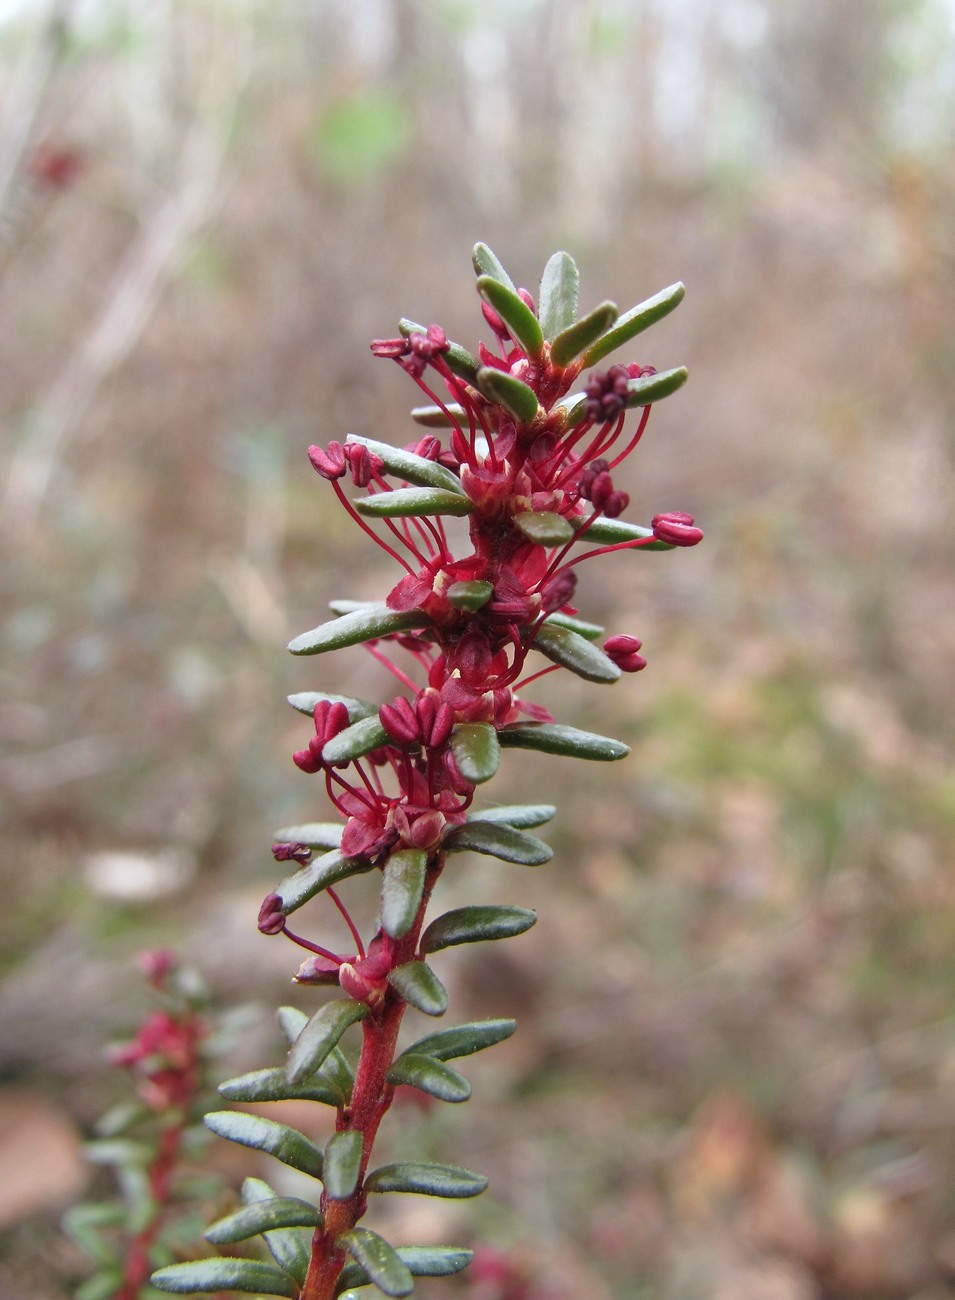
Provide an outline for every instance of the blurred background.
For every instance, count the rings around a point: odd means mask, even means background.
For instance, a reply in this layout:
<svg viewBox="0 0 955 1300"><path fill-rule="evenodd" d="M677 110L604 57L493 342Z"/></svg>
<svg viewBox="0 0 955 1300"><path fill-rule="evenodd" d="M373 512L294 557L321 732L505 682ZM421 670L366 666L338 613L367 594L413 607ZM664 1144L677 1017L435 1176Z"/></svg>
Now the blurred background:
<svg viewBox="0 0 955 1300"><path fill-rule="evenodd" d="M287 692L318 687L374 696L386 687L360 650L308 662L285 655L287 638L321 621L333 596L379 597L394 581L307 466L305 447L353 432L407 443L418 390L366 347L404 316L438 322L469 349L484 334L468 258L479 238L534 292L548 253L565 246L581 264L582 307L612 297L622 309L683 278L686 302L618 359L690 367L690 385L658 408L625 478L635 522L663 510L691 510L708 535L696 551L611 557L578 588L581 615L644 638L648 670L608 691L563 680L538 694L567 720L627 739L633 756L610 768L512 756L492 796L553 799L555 862L539 873L474 858L442 901L511 901L540 909L536 930L485 955L454 949L441 963L456 1016L516 1015L518 1036L475 1062L470 1106L403 1113L433 1155L489 1172L493 1189L480 1202L392 1209L392 1239L490 1242L511 1282L422 1283L421 1293L498 1300L835 1300L955 1297L955 813L951 467L955 408L955 5L945 0L97 0L6 0L0 7L0 384L2 492L0 1148L0 1293L11 1300L61 1300L87 1267L56 1227L62 1208L92 1183L77 1144L128 1085L105 1062L104 1043L129 1035L146 1003L132 964L138 949L169 943L201 968L221 1005L260 1004L240 1068L281 1058L271 1008L287 999L310 1011L322 995L288 987L296 952L255 932L256 907L276 879L269 837L282 823L327 815L315 787L289 761L308 728L283 702Z"/></svg>

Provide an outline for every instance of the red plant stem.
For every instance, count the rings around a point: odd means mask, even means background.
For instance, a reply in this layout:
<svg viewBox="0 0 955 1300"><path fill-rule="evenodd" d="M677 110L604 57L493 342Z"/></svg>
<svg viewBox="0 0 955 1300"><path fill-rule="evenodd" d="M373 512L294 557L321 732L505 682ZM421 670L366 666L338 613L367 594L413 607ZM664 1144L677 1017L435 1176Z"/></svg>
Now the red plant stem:
<svg viewBox="0 0 955 1300"><path fill-rule="evenodd" d="M179 1153L185 1120L177 1117L176 1122L163 1130L159 1140L157 1154L149 1170L149 1186L156 1205L156 1210L150 1222L130 1242L124 1263L122 1283L113 1300L137 1300L154 1267L150 1257L150 1250L158 1233L167 1210L172 1178Z"/></svg>
<svg viewBox="0 0 955 1300"><path fill-rule="evenodd" d="M323 1190L321 1206L325 1222L313 1234L311 1262L298 1300L334 1300L336 1285L347 1259L344 1250L336 1244L341 1235L355 1226L364 1214L367 1205L363 1184L378 1129L392 1102L395 1087L385 1080L395 1059L398 1034L407 1004L399 994L389 986L379 1007L373 1010L362 1023L363 1039L350 1106L339 1111L337 1131L360 1131L363 1136L362 1160L355 1191L346 1200L331 1200ZM414 959L430 896L444 866L445 854L437 854L429 864L421 903L412 929L395 945L393 968Z"/></svg>

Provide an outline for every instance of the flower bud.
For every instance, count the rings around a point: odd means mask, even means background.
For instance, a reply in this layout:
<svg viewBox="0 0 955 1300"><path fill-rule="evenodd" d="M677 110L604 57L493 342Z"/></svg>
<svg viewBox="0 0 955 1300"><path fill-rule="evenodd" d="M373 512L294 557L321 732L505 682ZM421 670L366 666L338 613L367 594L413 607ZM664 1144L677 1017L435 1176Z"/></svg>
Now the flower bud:
<svg viewBox="0 0 955 1300"><path fill-rule="evenodd" d="M658 540L677 546L687 547L698 544L702 539L704 534L699 528L694 526L694 517L684 512L669 512L655 515L651 521L654 537Z"/></svg>
<svg viewBox="0 0 955 1300"><path fill-rule="evenodd" d="M481 302L482 312L486 322L494 333L501 339L509 338L509 331L498 312L488 302Z"/></svg>
<svg viewBox="0 0 955 1300"><path fill-rule="evenodd" d="M634 672L642 670L646 665L646 660L638 653L642 646L641 639L625 634L621 634L609 638L604 644L604 650L614 663L624 672Z"/></svg>
<svg viewBox="0 0 955 1300"><path fill-rule="evenodd" d="M379 710L379 718L389 737L402 747L410 747L421 742L421 735L415 709L405 697L397 697L392 705L382 705Z"/></svg>
<svg viewBox="0 0 955 1300"><path fill-rule="evenodd" d="M380 456L370 451L368 447L361 443L350 442L345 445L343 451L351 470L352 479L356 487L366 488L372 480L384 468L384 463Z"/></svg>
<svg viewBox="0 0 955 1300"><path fill-rule="evenodd" d="M446 702L437 700L433 694L422 694L416 704L416 713L423 743L429 748L437 749L447 743L454 725L454 711Z"/></svg>

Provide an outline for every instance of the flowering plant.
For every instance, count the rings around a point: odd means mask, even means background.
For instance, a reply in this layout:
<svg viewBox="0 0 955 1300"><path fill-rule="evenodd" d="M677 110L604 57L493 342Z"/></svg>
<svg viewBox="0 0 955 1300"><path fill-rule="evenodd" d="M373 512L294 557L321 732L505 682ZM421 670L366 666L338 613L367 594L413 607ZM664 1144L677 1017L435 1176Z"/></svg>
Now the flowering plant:
<svg viewBox="0 0 955 1300"><path fill-rule="evenodd" d="M621 760L629 748L616 740L561 724L525 694L533 681L562 667L598 684L645 667L638 638L620 633L598 644L604 629L579 618L575 602L579 565L607 553L692 546L703 536L687 513L658 513L646 528L621 519L629 501L613 474L642 438L652 404L681 387L687 371L633 364L593 370L598 362L677 306L684 288L677 283L621 316L609 301L578 317L578 272L570 255L558 251L546 264L538 304L512 281L490 249L479 243L473 257L484 316L497 344L470 354L439 328L402 320L398 337L373 341L372 352L400 364L428 400L412 412L424 435L404 450L360 436L309 449L311 463L353 519L398 565L401 575L381 602L334 601L335 618L291 641L291 653L305 656L361 644L396 678L400 693L382 704L321 691L297 693L289 702L313 720L314 734L293 759L301 770L319 777L339 819L285 828L272 852L292 870L262 904L258 926L264 934L283 934L308 953L295 978L302 985L333 985L343 994L308 1016L286 1007L279 1017L292 1046L285 1067L255 1071L221 1085L225 1099L242 1103L306 1098L336 1110L336 1130L322 1149L300 1131L258 1115L219 1109L205 1118L214 1133L269 1154L323 1183L316 1201L276 1194L259 1179L246 1180L243 1208L212 1225L206 1238L221 1245L263 1235L274 1261L219 1257L161 1268L152 1285L171 1292L247 1291L302 1300L326 1300L371 1282L388 1297L411 1294L414 1276L445 1276L465 1268L471 1252L454 1247L395 1247L361 1223L371 1197L389 1192L470 1198L485 1189L485 1177L457 1166L411 1161L370 1168L376 1134L400 1084L449 1103L467 1100L471 1084L450 1062L491 1046L514 1033L513 1020L486 1020L431 1032L399 1051L399 1031L409 1006L431 1018L444 1015L449 997L429 959L447 947L520 935L537 920L532 910L513 906L463 905L424 923L433 890L450 856L469 850L528 865L544 864L552 850L529 831L553 817L552 805L480 807L475 796L497 772L503 748L527 749L597 761ZM290 929L290 917L321 894L339 911L350 936L343 952ZM336 889L344 880L372 874L380 889L377 928L366 943ZM346 1032L361 1025L357 1062L340 1048ZM467 542L456 548L449 519L467 520ZM347 477L362 494L351 499L342 486Z"/></svg>

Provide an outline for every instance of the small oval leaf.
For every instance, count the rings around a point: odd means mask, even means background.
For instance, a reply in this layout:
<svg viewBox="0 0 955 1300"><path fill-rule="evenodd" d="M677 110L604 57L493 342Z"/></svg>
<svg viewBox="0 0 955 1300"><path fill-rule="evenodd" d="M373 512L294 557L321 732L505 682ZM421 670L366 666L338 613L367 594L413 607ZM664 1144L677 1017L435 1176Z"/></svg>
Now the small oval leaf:
<svg viewBox="0 0 955 1300"><path fill-rule="evenodd" d="M448 600L453 607L464 610L474 612L484 607L490 599L493 593L493 587L491 583L481 580L469 580L456 582L450 585L445 593Z"/></svg>
<svg viewBox="0 0 955 1300"><path fill-rule="evenodd" d="M680 389L689 377L686 367L678 367L662 372L629 380L627 387L626 406L630 408L647 406L672 394Z"/></svg>
<svg viewBox="0 0 955 1300"><path fill-rule="evenodd" d="M416 517L436 515L465 516L473 512L475 503L459 492L436 488L411 487L379 492L368 496L355 499L353 504L362 515L381 518Z"/></svg>
<svg viewBox="0 0 955 1300"><path fill-rule="evenodd" d="M603 626L557 612L548 616L546 620L546 625L566 628L575 632L589 641L593 641L602 636L605 630Z"/></svg>
<svg viewBox="0 0 955 1300"><path fill-rule="evenodd" d="M455 728L451 738L451 747L457 767L465 780L475 784L481 784L494 776L498 769L500 754L497 736L494 727L486 723L463 723Z"/></svg>
<svg viewBox="0 0 955 1300"><path fill-rule="evenodd" d="M389 983L401 996L407 1002L423 1013L432 1016L440 1016L446 1011L448 1003L448 994L438 977L423 961L411 961L392 970L387 977Z"/></svg>
<svg viewBox="0 0 955 1300"><path fill-rule="evenodd" d="M546 824L556 815L556 806L547 804L534 804L530 805L505 805L467 812L467 821L478 821L509 825L521 829L533 828Z"/></svg>
<svg viewBox="0 0 955 1300"><path fill-rule="evenodd" d="M401 1162L377 1168L364 1181L364 1190L368 1192L387 1193L412 1193L457 1199L467 1198L478 1195L486 1189L489 1180L484 1176L460 1167L422 1162Z"/></svg>
<svg viewBox="0 0 955 1300"><path fill-rule="evenodd" d="M473 1252L468 1249L437 1246L409 1246L397 1248L397 1253L414 1277L442 1277L456 1274L466 1268L473 1258ZM368 1283L368 1276L359 1265L351 1260L343 1270L338 1280L339 1294Z"/></svg>
<svg viewBox="0 0 955 1300"><path fill-rule="evenodd" d="M654 540L652 529L617 519L600 518L591 523L579 539L588 543L596 542L602 545L613 545L623 542L648 540L634 551L653 550L670 550L675 549L672 544Z"/></svg>
<svg viewBox="0 0 955 1300"><path fill-rule="evenodd" d="M453 427L462 420L466 418L464 410L459 404L449 402L443 406L433 405L412 408L411 413L412 419L417 423L428 428L442 428Z"/></svg>
<svg viewBox="0 0 955 1300"><path fill-rule="evenodd" d="M415 921L422 897L429 855L423 850L408 849L393 852L384 865L380 904L380 916L382 929L395 940L408 933Z"/></svg>
<svg viewBox="0 0 955 1300"><path fill-rule="evenodd" d="M683 283L677 282L636 306L617 319L613 327L593 344L584 356L584 366L591 366L653 324L667 315L679 305L686 293Z"/></svg>
<svg viewBox="0 0 955 1300"><path fill-rule="evenodd" d="M428 622L427 617L421 610L395 611L382 603L368 606L346 613L295 638L287 648L294 655L311 655L349 646L422 626Z"/></svg>
<svg viewBox="0 0 955 1300"><path fill-rule="evenodd" d="M367 447L369 451L381 458L387 471L416 486L437 488L457 493L461 492L460 478L449 469L437 462L382 442L350 434L345 443L357 443Z"/></svg>
<svg viewBox="0 0 955 1300"><path fill-rule="evenodd" d="M621 669L602 649L572 630L555 624L544 623L536 633L532 645L552 661L570 670L585 680L601 684L611 684L621 677Z"/></svg>
<svg viewBox="0 0 955 1300"><path fill-rule="evenodd" d="M286 1005L279 1008L275 1014L280 1028L290 1046L292 1045L308 1021L309 1017L306 1013L294 1007Z"/></svg>
<svg viewBox="0 0 955 1300"><path fill-rule="evenodd" d="M520 935L533 926L537 919L536 913L529 909L514 906L492 905L474 905L453 909L432 921L421 937L420 950L425 954L460 944L500 939Z"/></svg>
<svg viewBox="0 0 955 1300"><path fill-rule="evenodd" d="M365 1228L355 1227L338 1237L336 1244L345 1250L359 1265L371 1281L387 1296L398 1297L409 1295L413 1289L413 1277L392 1246L377 1234Z"/></svg>
<svg viewBox="0 0 955 1300"><path fill-rule="evenodd" d="M403 1085L415 1088L448 1103L460 1103L468 1100L471 1094L471 1084L462 1075L439 1059L428 1055L419 1055L410 1052L402 1054L386 1075L388 1082L396 1086Z"/></svg>
<svg viewBox="0 0 955 1300"><path fill-rule="evenodd" d="M540 323L536 316L516 292L493 277L481 275L477 281L477 287L481 296L501 317L514 339L529 357L538 358L542 355L544 338Z"/></svg>
<svg viewBox="0 0 955 1300"><path fill-rule="evenodd" d="M238 1144L266 1152L290 1167L316 1178L322 1178L322 1153L304 1134L283 1124L255 1115L229 1111L214 1111L204 1116L204 1123L214 1133Z"/></svg>
<svg viewBox="0 0 955 1300"><path fill-rule="evenodd" d="M204 1234L205 1238L214 1244L226 1244L247 1239L271 1229L317 1226L322 1221L320 1213L315 1206L299 1198L274 1196L246 1206L216 1221L207 1228Z"/></svg>
<svg viewBox="0 0 955 1300"><path fill-rule="evenodd" d="M369 1008L365 1003L348 1000L337 1000L325 1004L309 1020L293 1044L286 1067L286 1078L290 1084L298 1084L317 1071L348 1028L367 1016Z"/></svg>
<svg viewBox="0 0 955 1300"><path fill-rule="evenodd" d="M513 521L518 530L534 544L546 547L553 547L565 545L572 540L574 533L573 526L559 513L547 511L535 511L516 514Z"/></svg>
<svg viewBox="0 0 955 1300"><path fill-rule="evenodd" d="M524 424L532 423L541 412L536 395L530 387L521 380L507 372L489 366L479 368L476 378L476 386L485 398L492 403L503 406L520 422Z"/></svg>
<svg viewBox="0 0 955 1300"><path fill-rule="evenodd" d="M322 751L323 761L330 764L344 764L354 760L390 743L390 737L376 714L363 719L352 724L327 741Z"/></svg>
<svg viewBox="0 0 955 1300"><path fill-rule="evenodd" d="M499 260L490 248L482 242L478 242L474 247L472 253L472 263L477 276L490 276L506 286L512 291L516 293L515 285Z"/></svg>
<svg viewBox="0 0 955 1300"><path fill-rule="evenodd" d="M298 1284L283 1271L273 1264L245 1259L236 1259L221 1257L166 1266L153 1273L150 1279L151 1285L162 1291L185 1295L231 1291L292 1298L298 1295Z"/></svg>
<svg viewBox="0 0 955 1300"><path fill-rule="evenodd" d="M629 746L617 740L556 723L517 723L502 729L498 734L502 747L529 749L547 753L596 761L613 761L625 758L630 751Z"/></svg>
<svg viewBox="0 0 955 1300"><path fill-rule="evenodd" d="M302 1084L292 1085L288 1083L284 1068L274 1067L253 1071L230 1079L219 1085L218 1091L223 1098L229 1101L244 1103L301 1100L315 1101L338 1108L345 1104L345 1096L336 1085L317 1076Z"/></svg>
<svg viewBox="0 0 955 1300"><path fill-rule="evenodd" d="M505 861L528 866L542 865L551 860L554 852L545 842L510 825L490 822L472 821L450 829L444 837L443 847L449 854L470 850L497 857Z"/></svg>
<svg viewBox="0 0 955 1300"><path fill-rule="evenodd" d="M323 1181L327 1196L333 1200L346 1200L353 1194L358 1182L363 1151L363 1134L356 1130L343 1130L336 1133L329 1138L324 1151L324 1168Z"/></svg>
<svg viewBox="0 0 955 1300"><path fill-rule="evenodd" d="M368 859L343 856L339 849L334 849L298 868L282 881L274 891L281 900L281 910L288 916L319 892L350 876L372 870L372 864Z"/></svg>
<svg viewBox="0 0 955 1300"><path fill-rule="evenodd" d="M539 295L539 320L546 341L552 341L563 331L571 327L576 319L579 301L579 272L573 258L563 250L551 255L545 267L541 281Z"/></svg>
<svg viewBox="0 0 955 1300"><path fill-rule="evenodd" d="M284 1225L276 1224L263 1230L264 1239L276 1263L300 1284L304 1285L311 1257L310 1235L299 1231L300 1227L314 1228L322 1219L316 1208L297 1198L281 1198L305 1208L299 1212L300 1218L309 1209L314 1217L309 1221ZM267 1183L257 1178L246 1178L243 1184L242 1193L244 1204L252 1211L261 1208L265 1211L279 1199Z"/></svg>
<svg viewBox="0 0 955 1300"><path fill-rule="evenodd" d="M560 368L565 368L585 351L617 321L619 315L617 305L609 301L605 301L579 320L563 329L553 340L550 355L553 365Z"/></svg>
<svg viewBox="0 0 955 1300"><path fill-rule="evenodd" d="M432 1059L441 1062L476 1053L509 1038L516 1031L516 1021L512 1019L492 1019L483 1021L471 1022L437 1031L415 1042L402 1055L396 1065L407 1059L422 1060Z"/></svg>

